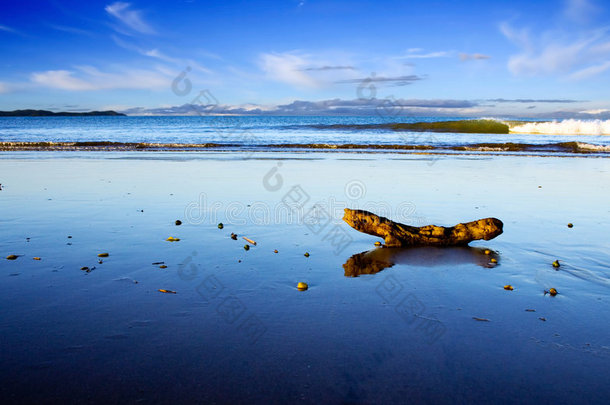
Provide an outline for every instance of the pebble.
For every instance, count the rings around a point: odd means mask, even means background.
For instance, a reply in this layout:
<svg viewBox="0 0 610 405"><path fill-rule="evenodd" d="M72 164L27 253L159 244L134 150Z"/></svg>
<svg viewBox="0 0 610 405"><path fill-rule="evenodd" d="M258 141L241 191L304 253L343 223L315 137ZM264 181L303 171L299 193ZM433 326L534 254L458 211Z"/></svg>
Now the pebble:
<svg viewBox="0 0 610 405"><path fill-rule="evenodd" d="M510 291L514 290L514 287L511 285L505 285L503 288L506 290L512 290Z"/></svg>
<svg viewBox="0 0 610 405"><path fill-rule="evenodd" d="M305 257L309 257L310 255L307 251L304 255Z"/></svg>
<svg viewBox="0 0 610 405"><path fill-rule="evenodd" d="M245 246L244 244L244 248L246 251L250 249L250 247L247 243Z"/></svg>
<svg viewBox="0 0 610 405"><path fill-rule="evenodd" d="M218 225L218 229L223 229L224 227L223 223L219 223Z"/></svg>
<svg viewBox="0 0 610 405"><path fill-rule="evenodd" d="M175 223L176 226L178 226L182 224L182 221L180 220L176 220Z"/></svg>
<svg viewBox="0 0 610 405"><path fill-rule="evenodd" d="M303 282L299 282L297 285L297 289L301 291L304 291L308 289L308 284Z"/></svg>
<svg viewBox="0 0 610 405"><path fill-rule="evenodd" d="M109 255L109 253L100 253L96 256L101 257L108 257Z"/></svg>
<svg viewBox="0 0 610 405"><path fill-rule="evenodd" d="M15 260L19 257L15 255L10 255L5 258L8 260Z"/></svg>

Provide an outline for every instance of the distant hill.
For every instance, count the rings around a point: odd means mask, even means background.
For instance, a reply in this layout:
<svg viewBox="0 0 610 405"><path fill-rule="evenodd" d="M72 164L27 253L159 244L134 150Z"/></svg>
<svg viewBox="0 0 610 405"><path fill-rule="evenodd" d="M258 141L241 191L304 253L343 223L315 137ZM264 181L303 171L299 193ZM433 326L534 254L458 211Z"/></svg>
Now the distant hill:
<svg viewBox="0 0 610 405"><path fill-rule="evenodd" d="M0 111L0 117L4 116L17 117L28 117L51 116L125 116L125 114L114 112L116 111L104 111L78 112L53 112L45 110L39 110L25 109L27 110L4 111Z"/></svg>

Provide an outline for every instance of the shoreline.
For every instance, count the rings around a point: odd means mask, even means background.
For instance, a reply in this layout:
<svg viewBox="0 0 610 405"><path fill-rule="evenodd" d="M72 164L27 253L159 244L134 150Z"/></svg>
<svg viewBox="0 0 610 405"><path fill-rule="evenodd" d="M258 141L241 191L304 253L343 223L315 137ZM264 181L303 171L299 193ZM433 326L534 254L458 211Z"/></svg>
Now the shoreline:
<svg viewBox="0 0 610 405"><path fill-rule="evenodd" d="M345 153L374 153L385 152L442 155L469 154L499 154L522 155L533 152L535 156L581 156L610 157L610 146L605 146L579 142L563 142L540 144L516 143L511 142L503 143L476 143L464 145L439 145L387 144L345 144L311 143L306 144L292 143L256 145L209 143L158 143L136 142L87 141L73 142L5 142L0 142L0 152L25 151L75 151L98 152L124 152L137 151L160 152L166 151L183 152L196 152L200 151L221 152L277 152L313 150L319 152L328 152L333 151Z"/></svg>

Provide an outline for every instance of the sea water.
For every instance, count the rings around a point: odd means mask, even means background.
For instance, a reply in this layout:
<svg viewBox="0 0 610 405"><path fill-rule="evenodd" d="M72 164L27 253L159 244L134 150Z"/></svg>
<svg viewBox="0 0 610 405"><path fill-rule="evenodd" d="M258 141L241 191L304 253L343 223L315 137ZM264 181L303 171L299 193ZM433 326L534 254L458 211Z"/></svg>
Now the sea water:
<svg viewBox="0 0 610 405"><path fill-rule="evenodd" d="M501 134L436 132L394 131L382 125L392 123L434 122L464 119L447 117L412 117L397 114L389 116L349 117L341 116L306 117L248 116L212 116L162 117L158 116L78 117L0 117L0 142L74 142L83 141L106 142L165 143L194 144L215 143L236 148L289 144L352 144L373 146L382 145L428 145L438 149L485 143L502 144L511 143L520 144L549 145L570 142L580 142L587 151L610 152L610 140L607 121L570 121L551 123L517 123L511 120L510 125L516 132Z"/></svg>

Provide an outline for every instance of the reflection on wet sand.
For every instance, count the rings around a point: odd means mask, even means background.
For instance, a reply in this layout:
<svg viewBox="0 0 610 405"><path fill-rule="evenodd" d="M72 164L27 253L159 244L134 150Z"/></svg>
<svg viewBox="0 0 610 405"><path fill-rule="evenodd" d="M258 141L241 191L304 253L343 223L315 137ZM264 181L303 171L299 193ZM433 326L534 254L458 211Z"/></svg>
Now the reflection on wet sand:
<svg viewBox="0 0 610 405"><path fill-rule="evenodd" d="M363 274L375 274L396 264L401 264L428 267L472 263L484 267L494 267L498 263L492 263L491 259L499 260L499 255L495 252L486 248L472 247L426 247L392 248L381 247L353 255L343 264L345 277L356 277Z"/></svg>

